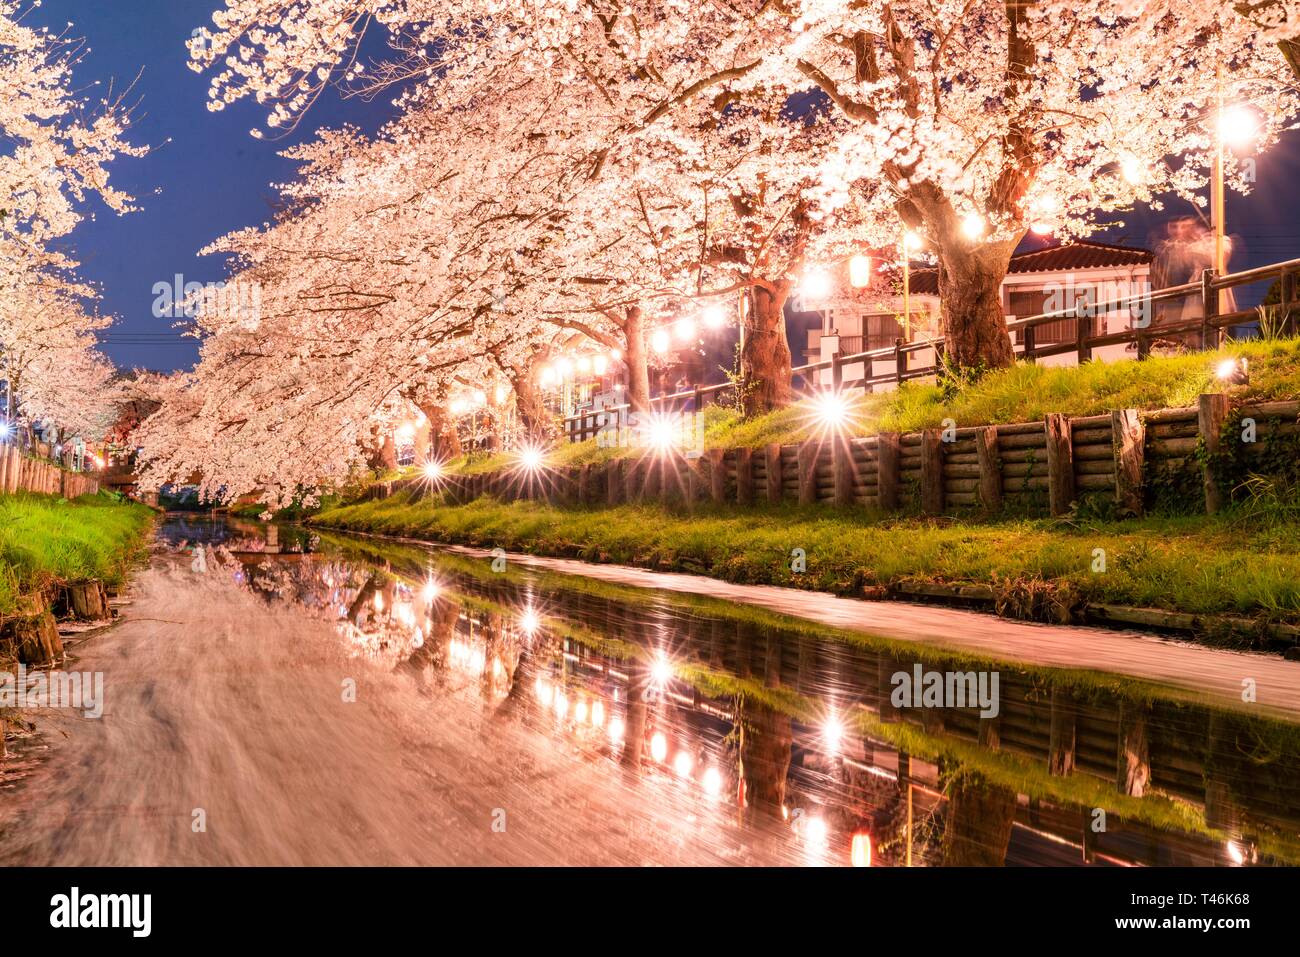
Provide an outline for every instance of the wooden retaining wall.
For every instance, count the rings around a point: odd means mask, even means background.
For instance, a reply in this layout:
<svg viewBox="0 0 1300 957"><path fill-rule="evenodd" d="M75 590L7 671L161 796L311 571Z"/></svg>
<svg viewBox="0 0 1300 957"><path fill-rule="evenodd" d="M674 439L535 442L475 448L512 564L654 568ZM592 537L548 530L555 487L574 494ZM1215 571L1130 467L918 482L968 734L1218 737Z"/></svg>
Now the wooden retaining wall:
<svg viewBox="0 0 1300 957"><path fill-rule="evenodd" d="M0 445L0 493L12 494L21 491L73 498L99 492L99 481L88 474L68 471L51 462L25 456L13 445Z"/></svg>
<svg viewBox="0 0 1300 957"><path fill-rule="evenodd" d="M1258 441L1243 446L1251 456L1263 451L1271 437L1296 434L1300 401L1248 404L1233 408L1226 395L1202 395L1197 406L1146 412L1131 409L1080 417L1051 414L1041 421L884 434L858 438L833 437L794 444L707 451L697 459L625 458L599 464L549 469L532 477L504 473L451 479L446 490L451 501L464 501L489 493L508 500L524 498L581 504L708 501L746 506L786 501L933 514L965 510L1061 515L1091 495L1113 503L1118 515L1141 516L1148 502L1147 486L1152 475L1167 483L1172 475L1204 489L1204 509L1217 512L1232 491L1221 487L1204 453L1217 451L1224 425L1233 415L1254 417ZM421 488L418 478L377 485L370 494L382 498L401 488Z"/></svg>

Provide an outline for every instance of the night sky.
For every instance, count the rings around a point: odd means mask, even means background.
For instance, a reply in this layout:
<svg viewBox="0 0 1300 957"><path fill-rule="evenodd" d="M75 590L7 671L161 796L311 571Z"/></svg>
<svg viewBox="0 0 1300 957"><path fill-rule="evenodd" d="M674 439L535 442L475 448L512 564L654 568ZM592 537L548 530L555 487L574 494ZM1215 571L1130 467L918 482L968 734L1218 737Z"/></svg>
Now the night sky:
<svg viewBox="0 0 1300 957"><path fill-rule="evenodd" d="M289 178L295 166L276 153L309 137L315 128L352 123L370 132L392 114L387 99L369 103L328 94L320 99L296 134L277 140L251 138L247 131L264 125L264 110L246 100L215 114L206 110L207 77L187 70L185 44L195 28L207 23L221 0L45 0L29 17L56 30L72 20L72 35L88 38L90 49L76 75L79 84L112 80L119 88L134 83L131 102L137 102L131 141L155 146L153 154L141 160L123 159L112 167L113 182L137 196L142 211L121 217L94 206L95 218L84 223L68 238L72 253L82 262L82 275L102 289L101 311L119 318L106 335L105 351L118 365L166 371L190 366L197 357L197 342L179 337L170 320L152 317L153 285L183 273L186 281L218 281L225 277L219 257L198 257L198 250L227 231L265 221L271 213L272 183ZM1258 183L1253 195L1228 197L1228 230L1238 238L1233 269L1300 257L1300 134L1293 133L1257 162ZM1189 214L1189 206L1176 200L1160 215L1141 210L1127 216L1127 226L1096 238L1142 245L1156 241L1164 218ZM375 55L384 49L378 36L366 44Z"/></svg>

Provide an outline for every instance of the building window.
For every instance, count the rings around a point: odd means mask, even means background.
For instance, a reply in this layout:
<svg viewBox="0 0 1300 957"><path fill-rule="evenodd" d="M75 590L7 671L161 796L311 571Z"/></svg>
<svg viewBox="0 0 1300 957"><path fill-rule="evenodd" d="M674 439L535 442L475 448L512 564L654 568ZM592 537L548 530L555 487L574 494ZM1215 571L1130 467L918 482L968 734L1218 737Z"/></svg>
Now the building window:
<svg viewBox="0 0 1300 957"><path fill-rule="evenodd" d="M1013 290L1008 293L1009 313L1019 319L1042 314L1048 310L1051 294L1042 289L1019 291ZM1062 319L1034 327L1034 341L1036 347L1071 341L1077 339L1077 319ZM1024 340L1024 330L1016 330L1015 335L1015 343L1022 344ZM1079 298L1083 297L1083 292L1079 292Z"/></svg>

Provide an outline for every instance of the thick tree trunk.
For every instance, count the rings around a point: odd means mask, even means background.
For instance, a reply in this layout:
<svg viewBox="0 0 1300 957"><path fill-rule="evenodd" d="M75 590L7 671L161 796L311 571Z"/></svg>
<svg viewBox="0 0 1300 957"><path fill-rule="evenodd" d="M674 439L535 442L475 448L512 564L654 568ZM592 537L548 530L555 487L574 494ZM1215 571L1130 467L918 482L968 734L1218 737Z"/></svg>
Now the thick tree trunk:
<svg viewBox="0 0 1300 957"><path fill-rule="evenodd" d="M525 435L536 440L545 439L552 430L551 417L545 408L543 396L535 377L535 365L521 373L513 375L510 382L516 394L520 424Z"/></svg>
<svg viewBox="0 0 1300 957"><path fill-rule="evenodd" d="M961 370L997 369L1012 365L1015 359L1002 304L1001 287L1015 243L1010 241L983 243L972 243L958 234L941 244L939 252L939 293L941 301L941 318L947 362L954 368Z"/></svg>
<svg viewBox="0 0 1300 957"><path fill-rule="evenodd" d="M442 404L428 403L419 403L418 407L428 420L431 443L428 456L430 460L442 462L459 457L462 453L462 447L454 422L449 419Z"/></svg>
<svg viewBox="0 0 1300 957"><path fill-rule="evenodd" d="M633 412L645 412L650 410L650 392L647 347L646 349L644 315L640 307L634 306L627 309L624 331L625 346L624 351L624 360L628 369L627 400Z"/></svg>
<svg viewBox="0 0 1300 957"><path fill-rule="evenodd" d="M785 331L784 306L789 294L790 282L784 279L771 284L770 288L763 286L752 286L748 298L748 315L745 319L746 336L741 358L741 387L743 391L743 410L747 418L789 405L792 397L791 355Z"/></svg>

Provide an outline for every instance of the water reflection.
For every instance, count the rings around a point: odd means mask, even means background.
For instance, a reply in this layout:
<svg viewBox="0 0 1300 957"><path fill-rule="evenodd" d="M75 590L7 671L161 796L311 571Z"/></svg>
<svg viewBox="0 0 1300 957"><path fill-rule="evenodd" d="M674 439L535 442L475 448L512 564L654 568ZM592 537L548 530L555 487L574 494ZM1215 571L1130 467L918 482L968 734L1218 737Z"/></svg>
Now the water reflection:
<svg viewBox="0 0 1300 957"><path fill-rule="evenodd" d="M531 729L635 785L661 787L788 847L791 858L810 864L894 866L1035 864L1222 865L1294 863L1298 855L1300 733L1294 725L1199 704L1170 690L1089 675L1047 672L918 653L917 647L841 634L750 608L684 595L640 591L536 571L492 572L490 562L285 527L269 552L266 526L169 522L166 539L178 548L212 544L223 567L261 598L328 621L351 654L410 675L429 696L470 687L485 716ZM900 674L991 670L1000 676L996 714L972 701L957 707L912 707L895 694Z"/></svg>

